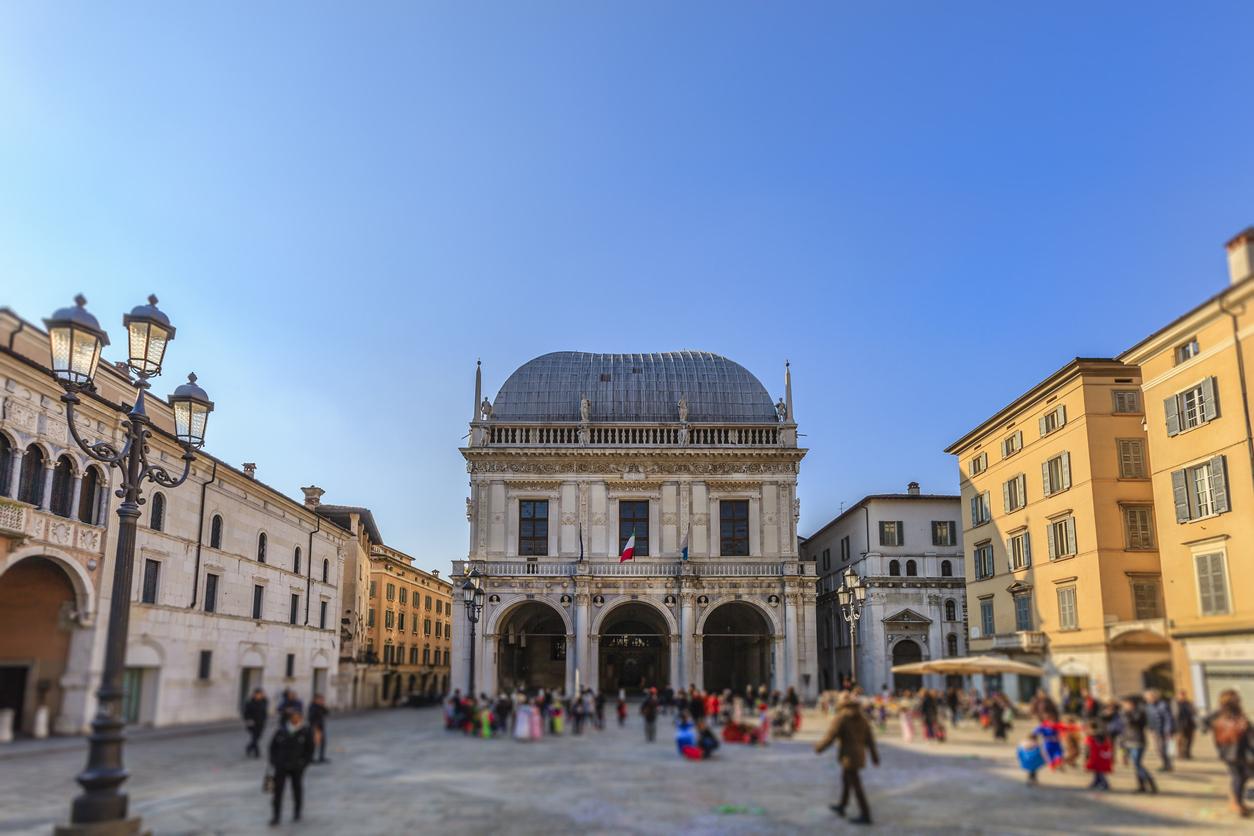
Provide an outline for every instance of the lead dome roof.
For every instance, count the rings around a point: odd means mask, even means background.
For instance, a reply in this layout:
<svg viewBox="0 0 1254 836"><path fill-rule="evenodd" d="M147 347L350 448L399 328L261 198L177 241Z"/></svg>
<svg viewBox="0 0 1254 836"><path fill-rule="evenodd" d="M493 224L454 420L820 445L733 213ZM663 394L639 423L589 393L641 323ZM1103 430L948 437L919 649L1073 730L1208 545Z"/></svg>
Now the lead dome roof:
<svg viewBox="0 0 1254 836"><path fill-rule="evenodd" d="M492 419L511 421L580 421L580 399L590 399L590 421L678 422L678 401L686 397L689 421L717 423L776 423L777 414L770 395L760 381L744 367L724 357L710 352L688 351L641 354L608 354L566 351L545 354L522 365L504 382L493 404Z"/></svg>

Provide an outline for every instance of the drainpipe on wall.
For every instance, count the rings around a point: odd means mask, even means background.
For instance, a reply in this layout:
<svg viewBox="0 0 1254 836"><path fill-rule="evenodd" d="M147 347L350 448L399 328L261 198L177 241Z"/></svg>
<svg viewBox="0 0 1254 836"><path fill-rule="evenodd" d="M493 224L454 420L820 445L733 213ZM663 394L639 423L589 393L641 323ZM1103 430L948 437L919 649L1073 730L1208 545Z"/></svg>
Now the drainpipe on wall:
<svg viewBox="0 0 1254 836"><path fill-rule="evenodd" d="M204 516L206 495L208 486L216 479L217 459L212 461L212 468L210 478L202 485L198 518L198 528L196 545L195 568L193 579L193 587L191 600L187 608L195 608L198 594L199 569L201 564L201 557L203 542Z"/></svg>

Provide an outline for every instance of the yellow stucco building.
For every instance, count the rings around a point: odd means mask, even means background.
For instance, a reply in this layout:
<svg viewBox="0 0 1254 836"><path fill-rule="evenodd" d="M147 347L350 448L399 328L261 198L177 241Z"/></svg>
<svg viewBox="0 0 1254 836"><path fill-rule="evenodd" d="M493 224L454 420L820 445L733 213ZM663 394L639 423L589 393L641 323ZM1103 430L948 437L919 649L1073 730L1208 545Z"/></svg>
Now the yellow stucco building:
<svg viewBox="0 0 1254 836"><path fill-rule="evenodd" d="M382 666L380 701L385 704L398 702L411 695L433 696L442 694L448 689L452 623L453 589L450 581L413 566L409 556L383 545L372 545L370 560L369 603L367 612L368 650L370 658Z"/></svg>
<svg viewBox="0 0 1254 836"><path fill-rule="evenodd" d="M1044 683L1030 677L1008 677L1000 686L1013 698L1027 699L1040 683L1057 697L1087 689L1100 698L1138 690L1148 683L1170 685L1170 651L1165 631L1157 543L1154 533L1153 489L1138 369L1111 359L1075 359L956 441L946 451L959 458L971 652L1003 654L1045 667Z"/></svg>
<svg viewBox="0 0 1254 836"><path fill-rule="evenodd" d="M1249 370L1254 364L1254 231L1251 227L1228 243L1231 286L1124 352L1118 359L1141 367L1159 541L1170 635L1176 642L1176 683L1203 705L1212 706L1219 691L1232 686L1240 690L1247 705L1254 702L1254 446L1249 399Z"/></svg>

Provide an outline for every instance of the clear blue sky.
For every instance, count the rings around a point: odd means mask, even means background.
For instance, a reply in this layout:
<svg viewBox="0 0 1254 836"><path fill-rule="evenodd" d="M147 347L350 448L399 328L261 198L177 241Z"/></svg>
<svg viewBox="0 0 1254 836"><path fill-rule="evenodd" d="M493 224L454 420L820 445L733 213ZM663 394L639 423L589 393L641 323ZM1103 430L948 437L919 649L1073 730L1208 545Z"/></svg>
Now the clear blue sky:
<svg viewBox="0 0 1254 836"><path fill-rule="evenodd" d="M1249 3L659 3L46 3L18 0L0 6L0 302L35 320L83 290L119 345L121 313L154 290L180 330L169 354L167 387L194 368L216 401L209 448L230 462L257 461L261 478L295 496L312 481L327 489L326 501L372 506L387 541L437 569L466 554L465 465L457 451L471 414L474 359L482 356L490 396L517 365L548 350L653 351L694 348L728 354L781 394L784 358L792 359L797 414L809 453L802 470L803 534L868 492L900 490L913 478L931 492L956 491L958 469L943 447L1074 355L1113 355L1225 285L1224 240L1254 220L1250 43L1254 9Z"/></svg>

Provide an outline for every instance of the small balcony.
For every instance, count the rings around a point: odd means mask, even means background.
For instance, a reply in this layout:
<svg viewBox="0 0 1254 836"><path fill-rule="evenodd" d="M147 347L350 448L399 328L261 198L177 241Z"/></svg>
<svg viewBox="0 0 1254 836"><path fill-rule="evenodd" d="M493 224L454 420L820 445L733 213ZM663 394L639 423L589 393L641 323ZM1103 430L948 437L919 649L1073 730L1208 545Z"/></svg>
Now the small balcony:
<svg viewBox="0 0 1254 836"><path fill-rule="evenodd" d="M1045 633L1040 631L1019 631L1011 634L999 634L992 637L992 649L997 650L1019 651L1024 652L1044 652L1048 645L1048 639Z"/></svg>

